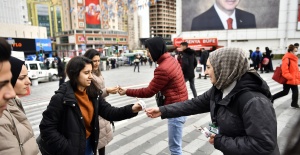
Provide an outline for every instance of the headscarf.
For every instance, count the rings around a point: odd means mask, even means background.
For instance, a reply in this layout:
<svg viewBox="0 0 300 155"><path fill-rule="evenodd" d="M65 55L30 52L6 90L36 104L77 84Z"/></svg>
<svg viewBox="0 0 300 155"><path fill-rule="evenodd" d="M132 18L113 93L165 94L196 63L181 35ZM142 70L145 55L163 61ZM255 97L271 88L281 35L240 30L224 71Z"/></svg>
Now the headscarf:
<svg viewBox="0 0 300 155"><path fill-rule="evenodd" d="M23 64L24 66L24 61L21 60L17 58L11 56L9 60L9 61L11 65L11 70L12 76L11 83L13 87L14 87L19 76L22 69Z"/></svg>
<svg viewBox="0 0 300 155"><path fill-rule="evenodd" d="M145 42L145 47L148 48L152 58L155 63L160 57L162 55L167 52L167 50L165 42L161 37L156 37L148 39Z"/></svg>
<svg viewBox="0 0 300 155"><path fill-rule="evenodd" d="M216 83L214 84L217 89L223 90L226 88L233 82L240 79L249 69L249 63L246 54L246 52L240 48L237 48L229 47L227 48L222 48L210 53L209 59L212 66L214 70L214 72L216 79Z"/></svg>

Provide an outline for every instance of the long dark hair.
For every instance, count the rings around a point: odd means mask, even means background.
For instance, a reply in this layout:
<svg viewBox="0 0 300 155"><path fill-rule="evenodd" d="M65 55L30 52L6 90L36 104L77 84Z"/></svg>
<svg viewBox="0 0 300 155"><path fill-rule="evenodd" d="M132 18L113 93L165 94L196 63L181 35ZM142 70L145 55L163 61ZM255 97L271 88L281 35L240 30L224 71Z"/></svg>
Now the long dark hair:
<svg viewBox="0 0 300 155"><path fill-rule="evenodd" d="M77 90L77 87L79 83L78 78L81 71L84 67L88 64L92 65L92 61L89 59L85 57L81 56L77 56L75 57L74 57L68 62L66 70L68 76L70 80L70 83L73 89L73 90ZM91 85L88 87L87 88L86 92L90 98L94 98L100 95L100 89L98 89L94 83L95 82L91 82Z"/></svg>
<svg viewBox="0 0 300 155"><path fill-rule="evenodd" d="M86 58L87 56L87 58L92 60L94 56L99 56L100 58L100 55L98 51L94 49L90 49L87 51L86 52L84 55ZM98 76L102 75L101 74L101 71L99 67L98 68L96 72L95 73L93 69L93 72Z"/></svg>

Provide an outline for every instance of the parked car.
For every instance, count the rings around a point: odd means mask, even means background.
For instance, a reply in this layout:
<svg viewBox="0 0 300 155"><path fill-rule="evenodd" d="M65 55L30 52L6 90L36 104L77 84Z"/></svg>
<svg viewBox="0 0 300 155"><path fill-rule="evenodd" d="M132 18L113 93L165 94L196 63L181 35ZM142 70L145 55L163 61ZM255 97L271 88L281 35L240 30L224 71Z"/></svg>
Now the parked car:
<svg viewBox="0 0 300 155"><path fill-rule="evenodd" d="M47 69L46 65L42 62L38 61L25 61L25 64L28 70L28 75L31 81L33 79L38 79L39 82L42 82L56 80L58 79L58 75L57 70L58 69L54 68Z"/></svg>

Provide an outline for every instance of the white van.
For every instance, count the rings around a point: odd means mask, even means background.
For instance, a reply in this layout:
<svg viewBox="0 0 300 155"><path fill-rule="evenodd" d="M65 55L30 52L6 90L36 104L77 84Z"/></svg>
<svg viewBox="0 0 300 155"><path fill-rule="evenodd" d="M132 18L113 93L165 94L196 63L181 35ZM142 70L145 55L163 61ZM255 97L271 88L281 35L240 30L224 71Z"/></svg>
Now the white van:
<svg viewBox="0 0 300 155"><path fill-rule="evenodd" d="M38 81L41 82L50 81L58 79L58 73L56 68L51 69L47 69L47 68L43 62L37 61L25 61L25 64L28 70L28 75L30 79L34 79L38 78Z"/></svg>

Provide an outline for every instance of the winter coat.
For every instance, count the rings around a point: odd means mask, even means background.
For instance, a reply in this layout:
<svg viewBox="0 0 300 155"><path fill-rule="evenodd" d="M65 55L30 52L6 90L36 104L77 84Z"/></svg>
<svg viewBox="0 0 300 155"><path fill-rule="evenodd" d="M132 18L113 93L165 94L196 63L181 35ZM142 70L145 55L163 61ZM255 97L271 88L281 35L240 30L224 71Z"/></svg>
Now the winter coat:
<svg viewBox="0 0 300 155"><path fill-rule="evenodd" d="M7 109L3 111L3 115L0 119L0 154L3 155L40 155L40 152L34 136L34 133L31 125L26 116L20 101L19 99L10 99L8 105L7 104ZM20 142L23 145L19 146Z"/></svg>
<svg viewBox="0 0 300 155"><path fill-rule="evenodd" d="M113 138L113 130L112 130L110 122L106 120L100 116L98 116L99 122L99 128L100 130L98 144L97 149L100 149L106 146ZM93 81L98 88L99 89L101 89L103 93L101 94L102 98L104 98L108 96L110 94L106 91L104 79L102 75L98 76L94 74L93 75Z"/></svg>
<svg viewBox="0 0 300 155"><path fill-rule="evenodd" d="M224 155L279 155L279 151L277 143L277 124L275 111L271 102L270 101L271 94L268 86L265 81L263 81L257 73L251 72L246 72L236 84L230 93L222 99L221 91L213 87L201 95L191 100L179 103L175 103L167 106L163 106L159 108L163 118L168 118L198 114L208 112L210 112L212 121L218 126L219 132L214 139L214 147L224 153Z"/></svg>
<svg viewBox="0 0 300 155"><path fill-rule="evenodd" d="M195 57L195 51L189 48L188 48L184 50L183 53L182 61L181 65L185 80L186 79L190 79L195 77L195 72L194 70L197 65L197 61Z"/></svg>
<svg viewBox="0 0 300 155"><path fill-rule="evenodd" d="M40 126L41 139L40 148L42 153L46 151L52 154L63 155L82 155L85 153L86 141L86 131L83 118L80 109L79 105L75 97L74 92L70 84L70 80L60 86L59 90L56 91L49 104L47 108L43 113L43 117L41 121ZM114 121L118 121L133 117L138 114L132 112L132 105L128 105L119 108L113 107L102 98L98 96L97 98L91 98L94 108L94 115L91 123L92 131L90 138L91 138L92 146L94 153L96 152L98 142L99 134L99 126L98 115L99 115L107 120Z"/></svg>
<svg viewBox="0 0 300 155"><path fill-rule="evenodd" d="M259 51L255 51L251 54L251 58L253 62L253 63L258 64L261 62L262 58L262 53Z"/></svg>
<svg viewBox="0 0 300 155"><path fill-rule="evenodd" d="M201 64L206 65L208 57L209 57L209 55L208 51L204 51L201 53L200 62Z"/></svg>
<svg viewBox="0 0 300 155"><path fill-rule="evenodd" d="M285 84L295 85L299 85L300 83L300 74L298 66L298 57L292 53L288 52L283 56L282 61L282 66L281 66L283 78L284 76L287 80L287 83Z"/></svg>
<svg viewBox="0 0 300 155"><path fill-rule="evenodd" d="M147 88L135 89L127 89L126 94L128 96L144 98L148 98L154 96L159 91L163 92L162 93L165 97L165 105L177 102L179 102L187 100L188 98L187 90L182 71L180 65L177 60L168 53L164 53L164 54L160 56L157 62L159 65L154 71L154 77Z"/></svg>
<svg viewBox="0 0 300 155"><path fill-rule="evenodd" d="M58 62L57 63L58 76L64 78L66 77L65 70L65 66L63 62L61 62L61 60L58 56L57 59Z"/></svg>

